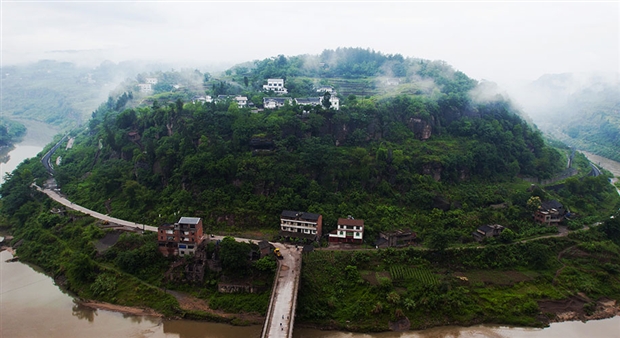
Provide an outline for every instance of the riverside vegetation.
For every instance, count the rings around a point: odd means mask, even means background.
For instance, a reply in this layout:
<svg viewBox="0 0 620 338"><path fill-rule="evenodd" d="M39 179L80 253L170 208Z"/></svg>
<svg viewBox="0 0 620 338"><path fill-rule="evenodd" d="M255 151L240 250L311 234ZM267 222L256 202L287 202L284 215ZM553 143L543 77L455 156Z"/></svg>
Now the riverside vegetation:
<svg viewBox="0 0 620 338"><path fill-rule="evenodd" d="M258 233L270 240L277 231L280 211L287 209L322 213L325 233L335 228L336 218L349 214L365 220L365 242L370 245L381 231L412 227L418 234L420 249L343 252L319 251L304 257L298 309L299 322L326 327L371 331L388 329L388 322L410 321L411 327L488 322L535 325L545 322L545 301L567 299L583 292L589 313L600 296L619 300L619 218L609 219L599 228L579 231L564 237L521 242L532 237L557 234L557 228L533 223L531 198L558 199L580 216L570 223L572 229L609 216L619 207L618 197L605 176L587 177L588 161L578 153L573 162L580 174L552 188L532 187L518 177L552 178L566 166L568 149L560 144L547 144L539 131L525 122L509 101L499 97L484 99L476 91L481 85L444 63L390 56L362 49L340 49L317 56L328 68L299 67L307 57L281 57L254 62L253 67L236 66L221 79L204 78L208 92L242 93L260 103L265 94L257 92L258 78L286 76L292 92L310 96L309 82L369 82L387 68L403 80L395 93L377 92L375 96L357 97L354 93L342 98L342 109L291 105L256 113L225 100L208 104L192 103L189 91L165 92L166 82L149 98L130 91L110 99L95 111L87 129L74 131L74 148L57 150L63 160L54 177L73 202L112 216L154 225L176 221L179 214L203 217L206 232L245 234ZM106 233L91 218L69 212L62 215L49 212L58 206L30 187L33 180L42 185L48 175L37 159L22 163L0 189L2 224L10 225L16 242L22 240L19 256L44 268L81 297L155 309L166 315L232 321L210 312L184 309L165 289L184 291L209 302L211 309L265 314L270 293L234 295L218 294L216 287L220 279L254 280L268 290L276 263L270 258L250 263L246 258L252 246L224 240L219 251L223 272L206 271L203 283L185 280L182 272L166 277L175 259L159 255L154 234L125 234L103 254L94 246ZM508 228L499 239L477 245L470 234L479 226L496 222Z"/></svg>

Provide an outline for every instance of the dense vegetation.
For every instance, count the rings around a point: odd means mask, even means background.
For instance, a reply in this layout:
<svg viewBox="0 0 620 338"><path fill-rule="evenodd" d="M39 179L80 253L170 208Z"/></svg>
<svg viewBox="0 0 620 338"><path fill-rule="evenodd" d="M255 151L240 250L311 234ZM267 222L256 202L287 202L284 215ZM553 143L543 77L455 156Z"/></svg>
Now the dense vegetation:
<svg viewBox="0 0 620 338"><path fill-rule="evenodd" d="M1 147L13 144L19 141L26 133L26 129L24 125L18 122L8 119L4 117L0 117L0 147Z"/></svg>
<svg viewBox="0 0 620 338"><path fill-rule="evenodd" d="M538 240L510 245L496 245L478 248L448 250L441 253L416 249L365 251L350 252L328 251L314 252L304 257L298 312L299 321L327 328L360 331L388 331L388 323L408 318L413 330L440 325L470 325L474 323L496 323L532 326L543 325L555 315L546 311L546 302L562 303L562 309L567 310L573 296L579 292L592 301L580 300L572 310L591 315L600 297L620 299L620 250L619 241L620 221L610 218L599 230L577 232L568 237Z"/></svg>

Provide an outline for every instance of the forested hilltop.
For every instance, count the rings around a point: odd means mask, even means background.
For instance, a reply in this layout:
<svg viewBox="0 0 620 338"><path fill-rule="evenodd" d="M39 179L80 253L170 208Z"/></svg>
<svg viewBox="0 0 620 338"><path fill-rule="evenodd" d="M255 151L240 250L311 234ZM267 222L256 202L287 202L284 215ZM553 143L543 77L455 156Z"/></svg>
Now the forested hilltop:
<svg viewBox="0 0 620 338"><path fill-rule="evenodd" d="M424 85L427 89L418 93L360 97L353 95L342 97L341 109L287 104L278 109L255 112L224 99L208 103L185 100L190 94L182 90L145 97L137 93L126 93L102 105L94 112L87 131L78 135L73 149L61 151L62 165L57 168L56 177L64 193L76 202L102 212L132 220L154 224L173 220L175 213L204 217L207 227L262 228L276 230L281 210L304 210L323 214L327 229L333 228L338 217L349 215L366 219L369 242L379 231L401 227L413 227L423 232L439 231L437 224L443 224L453 240L467 240L471 231L481 224L494 221L528 229L531 217L526 204L530 195L517 176L547 178L562 170L566 162L563 154L545 144L541 134L522 119L507 101L499 97L482 101L477 82L441 62L408 59L355 49L330 52L342 54L329 69L347 69L346 64L369 64L359 71L360 76L371 75L390 64L393 69L403 69L402 85L408 88ZM280 62L286 75L292 71L295 59L282 57L255 62L256 68L242 70L251 78L280 75L266 71ZM211 94L221 82L234 87L230 79L210 79L204 85ZM490 204L509 202L511 208L494 212L485 211ZM268 95L251 88L248 82L247 97ZM331 78L303 80L329 83ZM359 61L364 56L376 62ZM296 81L289 76L286 85Z"/></svg>

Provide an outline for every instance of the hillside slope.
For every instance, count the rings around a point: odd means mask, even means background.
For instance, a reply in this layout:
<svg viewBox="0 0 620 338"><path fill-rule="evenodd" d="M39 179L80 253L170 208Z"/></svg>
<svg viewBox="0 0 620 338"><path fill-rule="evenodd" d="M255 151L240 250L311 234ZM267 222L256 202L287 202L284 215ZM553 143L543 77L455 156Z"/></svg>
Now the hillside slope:
<svg viewBox="0 0 620 338"><path fill-rule="evenodd" d="M480 102L472 100L470 92L478 83L443 63L436 71L411 74L421 82L443 83L428 93L367 98L347 97L340 110L292 105L256 113L228 101L208 104L185 102L171 94L162 93L145 100L124 95L101 106L93 115L88 132L79 136L73 149L58 153L64 158L56 176L64 192L77 202L102 212L137 221L156 224L173 218L179 213L205 217L207 226L257 227L276 230L281 210L305 210L324 214L327 230L334 226L336 218L351 214L368 220L369 239L383 229L413 226L432 229L438 218L445 222L456 222L454 238L470 238L469 232L481 223L490 221L519 222L522 218L511 219L507 213L482 215L479 208L507 201L523 206L511 212L526 215L525 204L529 194L514 191L517 175L548 178L561 169L565 162L559 152L546 145L540 134L521 119L509 103L498 98L493 101Z"/></svg>

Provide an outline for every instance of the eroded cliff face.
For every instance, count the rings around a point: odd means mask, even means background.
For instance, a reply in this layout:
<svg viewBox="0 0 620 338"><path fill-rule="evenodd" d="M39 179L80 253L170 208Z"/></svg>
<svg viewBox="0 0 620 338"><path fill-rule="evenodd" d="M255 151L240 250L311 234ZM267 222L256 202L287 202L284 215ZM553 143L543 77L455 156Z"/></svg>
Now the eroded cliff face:
<svg viewBox="0 0 620 338"><path fill-rule="evenodd" d="M432 135L432 129L431 124L419 118L409 118L408 125L409 129L413 131L415 137L421 140L425 140L429 139Z"/></svg>

